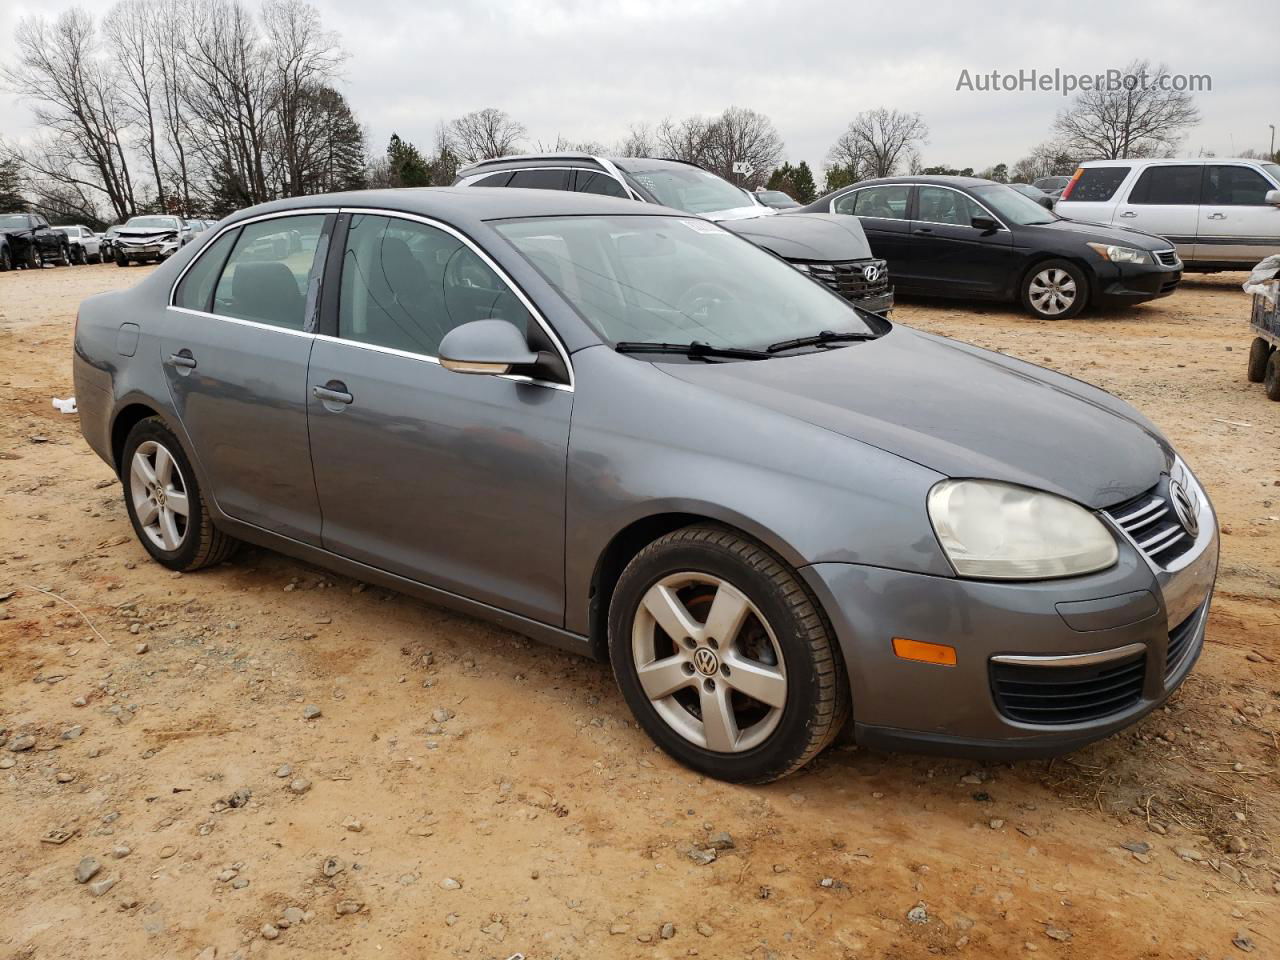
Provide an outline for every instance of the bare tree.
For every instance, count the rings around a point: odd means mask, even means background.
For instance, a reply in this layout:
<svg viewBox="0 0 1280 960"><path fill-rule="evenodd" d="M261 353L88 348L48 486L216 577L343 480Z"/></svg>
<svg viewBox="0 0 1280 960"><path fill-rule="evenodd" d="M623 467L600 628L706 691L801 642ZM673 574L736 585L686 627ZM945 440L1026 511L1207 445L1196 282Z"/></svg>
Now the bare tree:
<svg viewBox="0 0 1280 960"><path fill-rule="evenodd" d="M782 156L784 144L768 117L749 109L731 106L710 124L710 139L704 165L726 179L741 186L752 188L763 184ZM744 164L749 172L741 174L734 170L737 164Z"/></svg>
<svg viewBox="0 0 1280 960"><path fill-rule="evenodd" d="M1030 182L1043 177L1068 175L1072 173L1078 164L1078 158L1067 145L1053 141L1047 141L1034 147L1028 155L1020 159L1014 166L1010 176L1013 182Z"/></svg>
<svg viewBox="0 0 1280 960"><path fill-rule="evenodd" d="M1134 82L1123 82L1114 89L1095 89L1080 93L1070 107L1058 115L1052 127L1068 150L1082 159L1116 159L1170 156L1182 140L1185 130L1199 122L1200 114L1190 93L1170 89L1168 69L1163 63L1153 70L1148 60L1134 60L1123 71Z"/></svg>
<svg viewBox="0 0 1280 960"><path fill-rule="evenodd" d="M493 108L487 108L469 113L450 122L447 129L448 148L462 163L473 163L478 161L512 155L527 132L524 126L503 111Z"/></svg>
<svg viewBox="0 0 1280 960"><path fill-rule="evenodd" d="M657 142L652 127L647 123L641 122L629 126L627 134L619 141L616 147L616 155L624 157L653 157L657 151Z"/></svg>
<svg viewBox="0 0 1280 960"><path fill-rule="evenodd" d="M712 121L697 116L678 121L666 118L658 126L656 136L658 151L663 157L682 160L701 165L707 164L711 153L713 132Z"/></svg>
<svg viewBox="0 0 1280 960"><path fill-rule="evenodd" d="M858 113L827 153L828 166L846 169L857 179L892 176L903 165L918 161L918 146L928 141L928 127L919 113L906 113L895 109L877 108Z"/></svg>
<svg viewBox="0 0 1280 960"><path fill-rule="evenodd" d="M45 135L38 144L20 153L21 163L33 177L103 193L117 218L132 215L136 208L132 179L127 159L124 132L127 125L126 110L109 62L99 57L99 39L91 16L82 10L72 8L51 22L41 17L21 19L15 33L17 61L3 70L3 76L11 90L31 104L35 118Z"/></svg>
<svg viewBox="0 0 1280 960"><path fill-rule="evenodd" d="M153 14L150 25L152 46L155 53L156 100L165 148L164 160L165 174L174 185L182 209L188 214L194 211L192 175L188 144L191 139L190 115L187 109L189 64L186 35L183 25L187 8L183 0L150 0Z"/></svg>
<svg viewBox="0 0 1280 960"><path fill-rule="evenodd" d="M148 161L155 187L157 209L166 210L165 187L161 172L157 93L159 86L159 60L155 46L154 22L159 11L149 0L133 0L114 5L103 21L103 31L108 42L109 54L114 61L121 81L119 88L128 121L140 134L141 147Z"/></svg>

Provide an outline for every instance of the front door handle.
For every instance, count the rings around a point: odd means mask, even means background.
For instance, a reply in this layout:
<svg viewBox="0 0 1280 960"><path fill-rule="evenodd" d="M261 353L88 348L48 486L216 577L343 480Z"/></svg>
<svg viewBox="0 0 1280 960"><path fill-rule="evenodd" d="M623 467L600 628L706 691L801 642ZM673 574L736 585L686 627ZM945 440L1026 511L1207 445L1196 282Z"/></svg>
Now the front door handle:
<svg viewBox="0 0 1280 960"><path fill-rule="evenodd" d="M1217 212L1208 216L1208 220L1224 220L1227 218L1225 213Z"/></svg>
<svg viewBox="0 0 1280 960"><path fill-rule="evenodd" d="M350 404L354 401L353 395L347 391L346 385L338 381L330 381L325 385L313 385L313 395L326 403Z"/></svg>
<svg viewBox="0 0 1280 960"><path fill-rule="evenodd" d="M1137 216L1137 213L1134 211L1125 211L1120 214L1120 217L1125 218L1133 218Z"/></svg>
<svg viewBox="0 0 1280 960"><path fill-rule="evenodd" d="M195 369L197 366L197 360L191 355L190 351L184 349L175 354L171 354L166 361L171 366L188 369Z"/></svg>
<svg viewBox="0 0 1280 960"><path fill-rule="evenodd" d="M917 235L928 235L933 233L933 230L930 228L918 228L912 231Z"/></svg>

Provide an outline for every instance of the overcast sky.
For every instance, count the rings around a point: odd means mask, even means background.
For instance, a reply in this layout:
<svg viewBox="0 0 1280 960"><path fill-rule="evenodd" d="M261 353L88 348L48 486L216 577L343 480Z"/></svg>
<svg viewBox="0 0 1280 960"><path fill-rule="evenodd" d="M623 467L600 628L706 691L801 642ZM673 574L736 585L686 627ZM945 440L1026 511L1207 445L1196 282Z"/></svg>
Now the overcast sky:
<svg viewBox="0 0 1280 960"><path fill-rule="evenodd" d="M527 126L531 140L617 140L632 121L717 113L729 104L750 107L770 116L785 142L787 158L818 165L848 120L860 110L881 106L921 112L931 130L924 163L963 167L1015 161L1048 135L1052 117L1067 101L1055 92L984 93L955 90L962 71L1062 70L1083 75L1121 67L1136 56L1166 63L1174 73L1211 75L1212 91L1196 95L1204 121L1189 134L1186 152L1211 151L1221 156L1268 146L1268 123L1280 124L1280 79L1274 2L1211 3L1164 0L1155 3L1079 0L1060 4L972 3L941 9L937 3L734 0L542 0L538 2L394 0L314 0L328 28L337 32L349 56L343 89L377 147L394 131L428 148L438 122L481 107L501 107ZM14 26L23 15L52 15L76 4L67 0L0 0L0 62L12 59ZM19 140L32 132L29 111L8 92L0 92L0 135Z"/></svg>

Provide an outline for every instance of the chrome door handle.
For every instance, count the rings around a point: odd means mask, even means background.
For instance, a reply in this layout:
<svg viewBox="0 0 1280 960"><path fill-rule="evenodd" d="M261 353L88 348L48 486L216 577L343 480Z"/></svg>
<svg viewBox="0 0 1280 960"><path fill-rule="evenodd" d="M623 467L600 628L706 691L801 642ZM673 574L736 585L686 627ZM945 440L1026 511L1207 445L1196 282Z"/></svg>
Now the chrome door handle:
<svg viewBox="0 0 1280 960"><path fill-rule="evenodd" d="M327 386L316 385L312 387L314 396L323 401L344 404L351 404L354 398L352 394L344 390L331 388Z"/></svg>
<svg viewBox="0 0 1280 960"><path fill-rule="evenodd" d="M1133 218L1137 216L1136 212L1132 211L1125 211L1119 215L1124 218Z"/></svg>
<svg viewBox="0 0 1280 960"><path fill-rule="evenodd" d="M918 228L913 230L913 234L920 235L928 235L933 233L933 230L930 228Z"/></svg>
<svg viewBox="0 0 1280 960"><path fill-rule="evenodd" d="M1227 218L1225 214L1220 212L1209 215L1207 219L1212 220L1224 220Z"/></svg>
<svg viewBox="0 0 1280 960"><path fill-rule="evenodd" d="M177 353L169 356L166 362L171 366L189 369L194 369L198 366L195 358L188 353Z"/></svg>

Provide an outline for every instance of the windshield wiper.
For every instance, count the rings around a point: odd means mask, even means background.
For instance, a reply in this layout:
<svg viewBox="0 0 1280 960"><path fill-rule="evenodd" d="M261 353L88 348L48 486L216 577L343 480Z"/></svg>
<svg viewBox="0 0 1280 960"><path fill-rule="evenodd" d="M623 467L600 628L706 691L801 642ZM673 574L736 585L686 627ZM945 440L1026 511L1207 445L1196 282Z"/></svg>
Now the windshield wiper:
<svg viewBox="0 0 1280 960"><path fill-rule="evenodd" d="M878 335L868 332L835 332L828 330L824 330L815 335L780 341L772 344L767 349L767 353L772 354L794 348L840 342L861 341L875 339Z"/></svg>
<svg viewBox="0 0 1280 960"><path fill-rule="evenodd" d="M650 353L677 354L697 359L706 357L755 360L767 359L772 355L768 352L746 348L728 347L717 347L698 341L682 344L659 342L631 341L623 341L615 344L615 350L620 353Z"/></svg>

